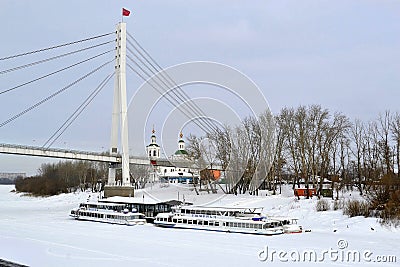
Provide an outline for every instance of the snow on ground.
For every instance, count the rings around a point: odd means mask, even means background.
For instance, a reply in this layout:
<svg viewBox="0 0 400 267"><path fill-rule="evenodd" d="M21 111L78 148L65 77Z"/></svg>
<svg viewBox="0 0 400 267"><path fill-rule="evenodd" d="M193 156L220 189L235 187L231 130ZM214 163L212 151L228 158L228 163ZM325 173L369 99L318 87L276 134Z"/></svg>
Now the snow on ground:
<svg viewBox="0 0 400 267"><path fill-rule="evenodd" d="M311 266L319 264L325 266L399 266L400 254L398 247L400 243L400 230L381 226L376 219L359 217L349 218L338 211L315 212L316 198L297 200L293 197L290 189L286 188L281 195L267 197L264 191L261 196L239 195L216 195L203 192L198 196L186 187L173 185L163 189L156 185L136 192L136 197L140 199L147 198L166 200L179 198L197 205L247 207L263 207L265 214L297 217L305 230L310 228L311 232L299 234L271 236L263 236L190 230L158 228L150 224L142 226L126 226L73 220L69 216L69 211L88 199L96 200L98 195L87 192L66 194L44 198L36 198L10 192L14 186L0 186L0 258L31 266L193 266L287 266L291 263L295 266ZM395 256L397 262L377 262L390 259L380 256ZM348 261L346 255L354 252L361 256L360 260L352 255ZM308 256L315 252L317 259Z"/></svg>

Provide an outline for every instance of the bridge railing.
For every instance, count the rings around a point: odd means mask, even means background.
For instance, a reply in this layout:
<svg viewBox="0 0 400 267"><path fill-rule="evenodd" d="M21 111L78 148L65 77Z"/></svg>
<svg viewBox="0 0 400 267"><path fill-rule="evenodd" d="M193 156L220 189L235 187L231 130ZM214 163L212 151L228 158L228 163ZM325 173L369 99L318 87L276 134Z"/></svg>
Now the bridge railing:
<svg viewBox="0 0 400 267"><path fill-rule="evenodd" d="M48 151L55 152L69 153L80 154L84 154L98 156L110 156L109 153L105 152L92 152L86 151L74 150L55 148L46 148L34 146L22 145L10 144L0 143L0 147L9 148L29 149L34 150ZM121 155L117 155L117 157L119 156Z"/></svg>
<svg viewBox="0 0 400 267"><path fill-rule="evenodd" d="M50 154L59 153L67 154L71 155L80 155L81 159L87 160L86 156L98 157L102 159L99 161L109 161L106 159L111 159L110 162L120 162L121 156L120 154L115 155L111 155L107 152L92 152L88 151L74 150L55 148L46 148L34 146L22 145L12 144L0 143L0 153L17 154L31 155L38 156L35 152L40 152L48 155L42 155L44 154L38 155L41 156L45 156L60 158L72 158L70 157L66 157L58 155L49 155L45 152L50 152ZM137 160L145 164L150 164L148 157L142 157L135 156L129 158L134 161ZM72 159L80 159L74 157ZM24 149L25 151L20 152ZM18 152L14 150L20 151Z"/></svg>

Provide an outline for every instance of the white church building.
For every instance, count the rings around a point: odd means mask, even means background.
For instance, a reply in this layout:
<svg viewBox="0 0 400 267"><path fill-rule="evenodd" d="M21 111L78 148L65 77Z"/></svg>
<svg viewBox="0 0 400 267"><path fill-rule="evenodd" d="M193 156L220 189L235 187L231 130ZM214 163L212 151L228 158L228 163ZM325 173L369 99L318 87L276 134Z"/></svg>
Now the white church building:
<svg viewBox="0 0 400 267"><path fill-rule="evenodd" d="M185 149L185 143L182 132L179 135L178 148L174 154L167 159L162 159L160 156L160 151L161 147L157 143L155 132L154 128L152 131L151 140L150 144L146 146L146 153L150 160L153 167L153 170L151 174L150 180L154 182L184 183L192 183L199 178L199 172L195 165L193 160Z"/></svg>

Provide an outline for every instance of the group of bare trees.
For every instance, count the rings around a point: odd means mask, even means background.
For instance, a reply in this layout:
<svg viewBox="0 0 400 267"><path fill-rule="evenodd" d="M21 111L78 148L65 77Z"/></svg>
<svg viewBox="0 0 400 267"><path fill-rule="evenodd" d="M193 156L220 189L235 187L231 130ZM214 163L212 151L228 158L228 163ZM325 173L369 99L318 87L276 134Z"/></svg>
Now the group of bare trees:
<svg viewBox="0 0 400 267"><path fill-rule="evenodd" d="M313 105L308 107L301 106L296 109L292 108L285 108L276 116L277 134L277 149L272 170L267 181L274 181L277 176L279 180L283 173L293 179L293 185L299 184L300 178L304 179L305 185L313 184L314 188L322 188L323 178L329 178L339 186L356 186L361 193L380 183L384 177L399 178L398 168L399 170L400 118L400 113L391 114L389 110L379 116L375 121L363 122L357 119L353 123L344 115L340 113L332 113L318 105Z"/></svg>
<svg viewBox="0 0 400 267"><path fill-rule="evenodd" d="M205 166L211 162L206 158L207 148L202 147L203 140L207 139L212 146L215 154L213 164L221 166L225 171L225 191L231 193L257 192L258 188L265 187L274 191L280 188L278 184L289 182L293 184L293 188L302 184L307 188L311 186L321 191L324 181L331 181L333 185L337 189L344 186L358 188L361 194L380 183L384 177L397 182L400 178L398 171L400 167L400 114L387 111L379 116L375 121L365 122L358 120L352 121L342 113L337 112L333 113L319 105L311 105L282 109L279 114L273 117L267 112L258 118L246 118L241 125L234 127L226 126L217 131L211 132L204 137L191 136L188 141L188 150L192 156Z"/></svg>
<svg viewBox="0 0 400 267"><path fill-rule="evenodd" d="M273 151L275 146L274 137L274 122L273 117L270 112L266 112L258 118L250 117L243 120L242 124L234 127L225 125L225 126L212 132L207 133L205 137L198 137L191 134L188 138L188 148L189 155L197 161L200 168L212 168L216 166L223 169L224 184L225 188L221 188L224 192L233 194L249 192L254 193L264 181L270 169L273 158Z"/></svg>
<svg viewBox="0 0 400 267"><path fill-rule="evenodd" d="M301 106L296 109L292 108L284 108L275 118L277 130L277 149L274 160L273 167L268 177L268 181L275 190L276 186L276 180L281 181L284 174L287 178L291 178L293 183L293 187L303 181L308 190L310 183L315 188L322 187L323 179L331 175L340 175L346 167L346 154L350 144L347 133L352 126L347 117L340 113L336 113L332 114L327 110L318 105L312 105L308 107Z"/></svg>
<svg viewBox="0 0 400 267"><path fill-rule="evenodd" d="M31 193L31 194L44 196L49 195L53 195L61 193L66 193L78 190L84 191L89 189L93 192L97 192L102 190L105 183L105 179L108 172L108 164L99 162L79 161L61 161L57 163L47 164L42 164L39 170L39 174L36 176L30 177L23 179L17 179L15 186L17 191Z"/></svg>

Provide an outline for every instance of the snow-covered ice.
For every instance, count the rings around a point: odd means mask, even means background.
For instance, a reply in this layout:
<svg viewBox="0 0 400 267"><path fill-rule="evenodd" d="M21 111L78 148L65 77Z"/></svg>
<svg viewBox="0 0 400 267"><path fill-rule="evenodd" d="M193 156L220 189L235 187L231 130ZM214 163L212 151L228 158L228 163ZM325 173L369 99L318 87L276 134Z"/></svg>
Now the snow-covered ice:
<svg viewBox="0 0 400 267"><path fill-rule="evenodd" d="M296 201L288 188L282 195L274 196L227 195L215 195L204 192L199 196L187 188L173 185L167 188L160 188L156 186L135 192L138 198L175 199L179 196L189 202L219 206L252 207L264 207L265 214L297 217L304 229L311 229L308 233L273 236L263 236L190 230L158 228L150 224L142 226L125 226L74 220L69 217L69 211L88 199L95 200L98 195L87 192L42 198L29 197L10 192L14 186L2 185L0 189L0 258L31 266L199 266L290 266L310 266L320 264L324 266L399 266L400 258L400 230L381 226L376 219L359 217L349 218L338 211L315 212L316 199ZM340 255L351 251L360 252L361 258L354 261ZM308 251L315 251L318 258L309 260L301 258ZM380 256L395 256L396 262L376 262L388 259ZM295 262L297 255L301 255L300 260Z"/></svg>

